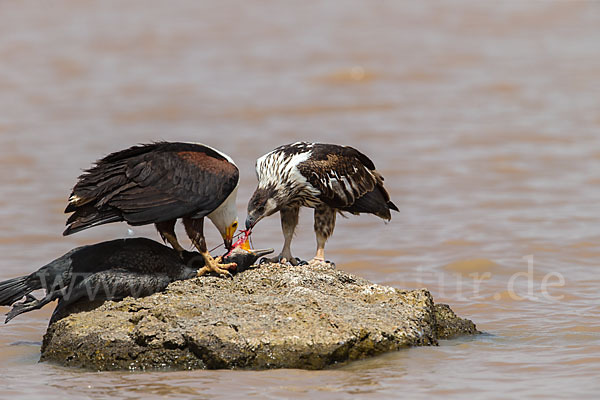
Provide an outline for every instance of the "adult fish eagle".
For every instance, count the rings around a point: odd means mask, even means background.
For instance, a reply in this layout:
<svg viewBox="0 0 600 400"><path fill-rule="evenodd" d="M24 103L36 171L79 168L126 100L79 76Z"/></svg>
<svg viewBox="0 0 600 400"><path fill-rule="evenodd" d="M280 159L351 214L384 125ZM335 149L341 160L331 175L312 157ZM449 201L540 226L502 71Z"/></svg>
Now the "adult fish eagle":
<svg viewBox="0 0 600 400"><path fill-rule="evenodd" d="M295 265L299 261L292 257L290 245L298 219L299 207L309 207L314 209L314 226L317 242L316 254L311 262L323 262L325 258L324 251L325 243L333 232L337 213L349 212L353 214L370 213L386 220L391 220L391 210L399 211L397 207L390 201L390 197L383 185L384 179L367 156L352 147L330 144L299 142L279 147L259 158L256 163L258 186L248 204L248 214L245 227L250 230L258 221L279 211L284 239L283 250L271 261L287 261Z"/></svg>
<svg viewBox="0 0 600 400"><path fill-rule="evenodd" d="M65 213L73 213L67 220L67 228L62 235L69 235L94 226L122 220L133 226L154 224L161 237L180 253L184 250L178 241L175 232L175 222L181 217L187 234L206 261L207 269L223 276L230 274L227 270L233 264L221 264L219 259L213 259L208 252L203 230L204 217L208 217L218 229L223 238L226 247L230 248L237 225L236 198L239 180L239 170L230 157L206 145L201 144L174 142L157 142L132 147L111 154L96 162L95 166L85 171L79 178L68 201Z"/></svg>

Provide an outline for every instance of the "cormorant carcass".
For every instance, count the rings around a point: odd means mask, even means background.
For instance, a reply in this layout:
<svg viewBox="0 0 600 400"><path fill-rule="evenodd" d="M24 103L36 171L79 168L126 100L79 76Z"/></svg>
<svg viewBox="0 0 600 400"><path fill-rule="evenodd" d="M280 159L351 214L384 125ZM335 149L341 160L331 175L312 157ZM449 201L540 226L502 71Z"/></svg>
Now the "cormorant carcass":
<svg viewBox="0 0 600 400"><path fill-rule="evenodd" d="M137 297L147 296L165 289L170 282L196 277L199 269L206 268L204 259L199 253L184 251L180 253L155 241L145 238L128 238L114 240L76 248L42 267L32 274L0 282L0 306L14 306L7 314L5 323L22 313L38 309L51 302L58 299L58 303L51 319L52 323L70 305L81 302L88 303L106 300L119 300L128 296ZM247 250L242 247L235 247L223 260L228 263L237 264L235 272L240 272L248 268L260 257L274 250ZM37 289L45 289L47 295L39 300L30 294ZM16 303L24 297L24 302Z"/></svg>

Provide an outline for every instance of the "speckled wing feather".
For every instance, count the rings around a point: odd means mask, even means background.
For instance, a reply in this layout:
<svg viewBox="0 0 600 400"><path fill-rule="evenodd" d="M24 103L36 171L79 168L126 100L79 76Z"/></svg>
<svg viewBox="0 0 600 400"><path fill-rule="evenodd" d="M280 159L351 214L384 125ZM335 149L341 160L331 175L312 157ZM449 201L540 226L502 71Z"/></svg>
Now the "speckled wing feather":
<svg viewBox="0 0 600 400"><path fill-rule="evenodd" d="M350 207L360 197L374 189L377 183L376 177L372 172L374 168L373 164L365 155L350 147L331 145L315 145L310 158L298 165L298 169L311 185L321 191L320 199L331 207L338 208Z"/></svg>
<svg viewBox="0 0 600 400"><path fill-rule="evenodd" d="M371 213L388 220L391 218L390 209L397 211L397 207L390 201L390 197L383 185L383 178L375 169L374 163L365 155L352 147L327 144L314 144L311 157L298 165L298 169L311 185L321 191L320 200L329 206L340 210L355 213Z"/></svg>

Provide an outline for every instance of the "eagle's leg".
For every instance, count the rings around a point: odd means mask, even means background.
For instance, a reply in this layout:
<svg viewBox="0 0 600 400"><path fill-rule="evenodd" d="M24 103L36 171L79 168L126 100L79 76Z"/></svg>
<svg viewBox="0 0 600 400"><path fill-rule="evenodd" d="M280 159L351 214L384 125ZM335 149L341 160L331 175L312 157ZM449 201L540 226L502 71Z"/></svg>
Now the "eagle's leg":
<svg viewBox="0 0 600 400"><path fill-rule="evenodd" d="M196 276L201 276L211 272L213 272L223 277L231 277L230 268L234 268L238 265L234 263L221 264L222 257L213 258L208 251L203 233L203 226L204 218L193 219L191 218L184 218L183 222L186 232L194 245L202 255L205 261L205 266L199 269Z"/></svg>
<svg viewBox="0 0 600 400"><path fill-rule="evenodd" d="M268 258L269 261L276 263L281 262L283 263L288 262L293 265L298 265L299 261L291 255L291 244L295 229L298 223L299 211L299 205L286 208L281 208L280 213L281 225L284 238L284 244L281 253L277 256L272 258Z"/></svg>
<svg viewBox="0 0 600 400"><path fill-rule="evenodd" d="M180 245L178 241L175 233L175 229L176 219L173 220L156 223L155 222L155 226L159 234L164 242L168 242L172 247L174 249L181 254L184 250L182 246Z"/></svg>
<svg viewBox="0 0 600 400"><path fill-rule="evenodd" d="M309 263L312 264L325 262L325 254L324 250L326 241L332 234L334 230L336 217L336 211L332 208L324 204L315 208L314 213L314 228L316 236L317 248L315 256Z"/></svg>

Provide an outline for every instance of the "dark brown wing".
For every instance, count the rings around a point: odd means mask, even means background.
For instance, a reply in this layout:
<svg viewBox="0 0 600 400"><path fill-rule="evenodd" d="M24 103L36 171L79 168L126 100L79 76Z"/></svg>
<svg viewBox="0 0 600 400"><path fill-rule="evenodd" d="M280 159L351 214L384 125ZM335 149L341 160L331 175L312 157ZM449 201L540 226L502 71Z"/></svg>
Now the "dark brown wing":
<svg viewBox="0 0 600 400"><path fill-rule="evenodd" d="M171 220L184 216L202 217L210 213L224 201L238 184L239 174L237 167L221 154L207 146L197 144L160 142L147 145L137 146L112 154L97 162L95 166L83 174L74 188L65 212L74 212L67 221L68 227L64 234L72 233L96 225L120 220L124 220L133 225L141 225Z"/></svg>
<svg viewBox="0 0 600 400"><path fill-rule="evenodd" d="M298 169L311 185L321 191L320 200L331 207L342 210L356 213L365 212L372 213L389 220L389 209L396 209L383 185L383 178L375 169L373 162L365 155L352 147L327 144L314 144L311 157L298 165Z"/></svg>

